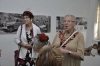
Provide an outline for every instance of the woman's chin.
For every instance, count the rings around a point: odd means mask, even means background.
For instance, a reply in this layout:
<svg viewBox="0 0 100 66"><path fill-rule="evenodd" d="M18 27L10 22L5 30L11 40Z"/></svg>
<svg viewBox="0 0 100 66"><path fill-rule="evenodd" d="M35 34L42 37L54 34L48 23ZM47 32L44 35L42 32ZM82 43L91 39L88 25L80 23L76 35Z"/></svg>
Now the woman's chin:
<svg viewBox="0 0 100 66"><path fill-rule="evenodd" d="M70 29L67 28L63 28L67 31Z"/></svg>

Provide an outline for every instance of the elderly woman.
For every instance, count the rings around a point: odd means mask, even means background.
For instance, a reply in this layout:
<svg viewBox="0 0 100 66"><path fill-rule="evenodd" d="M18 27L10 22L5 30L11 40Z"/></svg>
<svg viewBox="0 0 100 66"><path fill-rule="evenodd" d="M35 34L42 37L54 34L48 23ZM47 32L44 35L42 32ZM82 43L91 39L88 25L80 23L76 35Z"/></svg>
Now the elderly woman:
<svg viewBox="0 0 100 66"><path fill-rule="evenodd" d="M66 15L64 18L64 30L58 32L56 35L52 44L52 47L56 47L59 48L62 53L63 53L64 57L63 65L61 66L80 66L81 64L81 60L85 59L84 58L84 39L83 34L75 29L76 21L76 20L75 16L71 15Z"/></svg>
<svg viewBox="0 0 100 66"><path fill-rule="evenodd" d="M34 14L33 16L32 12L28 11L24 11L23 13L23 17L24 23L21 27L20 25L17 31L16 37L13 39L15 39L15 43L19 46L20 46L20 50L19 57L18 65L16 66L32 66L36 63L34 61L37 57L37 52L35 51L33 45L34 47L34 39L35 41L34 37L38 35L36 34L40 34L41 32L39 27L32 23L33 22Z"/></svg>

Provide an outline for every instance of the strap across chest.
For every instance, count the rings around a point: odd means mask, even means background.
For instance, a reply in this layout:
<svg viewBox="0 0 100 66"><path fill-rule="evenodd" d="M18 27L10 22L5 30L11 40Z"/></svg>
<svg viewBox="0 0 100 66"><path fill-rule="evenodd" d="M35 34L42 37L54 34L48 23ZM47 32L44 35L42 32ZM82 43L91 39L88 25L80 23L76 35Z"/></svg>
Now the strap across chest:
<svg viewBox="0 0 100 66"><path fill-rule="evenodd" d="M60 45L61 43L60 47L65 47L66 45L67 44L76 37L76 36L79 32L78 31L74 31L68 38L64 39L64 32L62 31L59 32L59 37L61 42Z"/></svg>

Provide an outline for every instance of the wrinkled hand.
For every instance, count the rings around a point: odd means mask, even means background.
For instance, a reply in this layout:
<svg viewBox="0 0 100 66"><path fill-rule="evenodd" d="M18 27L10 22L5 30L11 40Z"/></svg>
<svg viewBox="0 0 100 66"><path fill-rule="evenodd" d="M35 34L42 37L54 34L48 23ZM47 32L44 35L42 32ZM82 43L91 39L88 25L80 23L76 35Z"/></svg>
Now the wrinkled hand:
<svg viewBox="0 0 100 66"><path fill-rule="evenodd" d="M67 53L69 51L61 47L59 47L60 51L63 53Z"/></svg>

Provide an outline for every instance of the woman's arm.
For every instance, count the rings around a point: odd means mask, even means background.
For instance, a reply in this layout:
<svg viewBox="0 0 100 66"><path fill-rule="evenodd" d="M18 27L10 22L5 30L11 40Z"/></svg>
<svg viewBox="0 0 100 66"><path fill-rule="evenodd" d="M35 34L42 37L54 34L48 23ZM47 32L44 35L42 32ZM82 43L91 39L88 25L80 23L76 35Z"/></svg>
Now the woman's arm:
<svg viewBox="0 0 100 66"><path fill-rule="evenodd" d="M68 55L78 59L83 59L84 57L84 39L83 34L80 34L78 42L76 43L78 43L77 47L78 45L77 52L72 51L61 48L60 49L62 52L63 53L69 54Z"/></svg>
<svg viewBox="0 0 100 66"><path fill-rule="evenodd" d="M82 59L81 58L78 54L79 53L71 51L61 48L62 47L58 48L62 51L61 52L68 55L78 59Z"/></svg>
<svg viewBox="0 0 100 66"><path fill-rule="evenodd" d="M18 44L20 41L20 37L21 27L20 25L17 31L16 36L14 38L15 43Z"/></svg>
<svg viewBox="0 0 100 66"><path fill-rule="evenodd" d="M25 44L20 41L21 37L20 36L22 32L21 33L22 27L20 25L17 31L16 35L14 39L15 43L19 45L20 46L27 48L31 48L33 47L29 44Z"/></svg>
<svg viewBox="0 0 100 66"><path fill-rule="evenodd" d="M29 49L30 48L32 48L32 45L30 44L25 44L21 42L20 42L17 44L21 46Z"/></svg>

